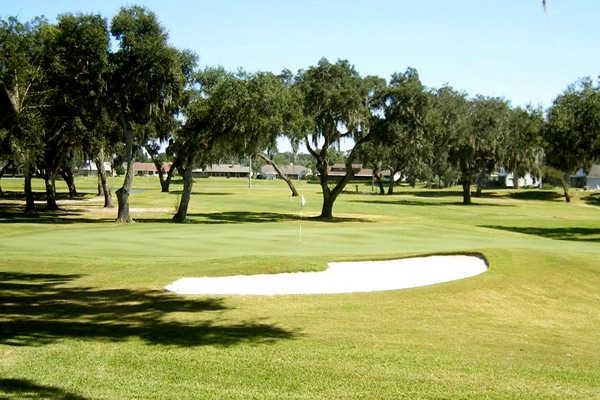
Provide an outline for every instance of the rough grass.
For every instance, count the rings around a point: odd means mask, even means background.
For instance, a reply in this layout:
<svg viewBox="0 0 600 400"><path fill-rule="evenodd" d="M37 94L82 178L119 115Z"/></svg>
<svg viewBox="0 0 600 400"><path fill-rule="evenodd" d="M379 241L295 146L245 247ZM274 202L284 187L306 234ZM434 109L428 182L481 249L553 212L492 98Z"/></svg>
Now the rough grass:
<svg viewBox="0 0 600 400"><path fill-rule="evenodd" d="M197 179L188 224L178 225L169 222L180 185L170 194L160 193L156 179L136 177L132 202L136 224L115 225L115 210L101 210L101 199L93 199L94 179L80 179L76 183L84 194L78 201L62 203L60 212L46 213L41 202L38 217L22 217L21 180L2 179L7 198L0 200L0 399L318 399L329 398L352 399L600 399L600 209L594 193L576 193L573 204L566 204L552 191L498 191L487 193L470 207L460 205L460 190L433 190L402 188L393 197L373 195L369 186L360 186L361 193L344 193L335 206L336 222L313 221L320 209L319 185L299 183L308 205L300 212L297 199L290 199L284 183L259 181L249 190L245 180ZM409 290L344 295L255 297L177 297L161 289L180 276L218 275L322 269L328 261L385 258L445 252L481 252L492 266L487 273L465 280Z"/></svg>

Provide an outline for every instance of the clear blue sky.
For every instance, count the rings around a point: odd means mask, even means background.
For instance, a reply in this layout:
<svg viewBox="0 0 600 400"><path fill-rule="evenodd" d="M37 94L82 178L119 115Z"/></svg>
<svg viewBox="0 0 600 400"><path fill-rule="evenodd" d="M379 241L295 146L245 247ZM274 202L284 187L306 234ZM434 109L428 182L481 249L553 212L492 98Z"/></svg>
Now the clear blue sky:
<svg viewBox="0 0 600 400"><path fill-rule="evenodd" d="M553 98L570 83L583 76L597 77L600 73L599 30L600 0L548 0L548 12L544 13L540 0L442 0L380 1L346 0L292 1L279 0L177 1L152 0L136 2L153 10L169 33L172 45L191 49L198 53L201 65L221 65L229 69L243 68L249 71L263 70L278 71L286 67L293 71L314 64L323 56L333 60L345 58L351 61L362 74L375 74L388 78L391 73L404 70L409 66L416 67L427 86L440 86L446 82L469 93L503 96L520 105L531 103L549 106ZM52 20L61 12L97 12L110 19L122 5L134 4L111 0L0 0L0 16L16 15L24 20L42 14Z"/></svg>

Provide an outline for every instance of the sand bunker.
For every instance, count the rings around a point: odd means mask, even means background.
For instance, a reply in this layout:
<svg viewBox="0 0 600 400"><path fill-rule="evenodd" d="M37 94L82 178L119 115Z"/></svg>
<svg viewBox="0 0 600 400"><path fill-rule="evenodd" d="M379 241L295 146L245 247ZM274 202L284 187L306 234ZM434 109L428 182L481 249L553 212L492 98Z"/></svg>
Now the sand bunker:
<svg viewBox="0 0 600 400"><path fill-rule="evenodd" d="M451 281L478 275L488 270L486 262L481 257L461 255L434 256L378 261L352 262L331 262L325 271L250 275L242 275L218 277L181 278L166 287L167 290L180 294L231 295L279 295L302 294L329 294L383 291L416 287Z"/></svg>

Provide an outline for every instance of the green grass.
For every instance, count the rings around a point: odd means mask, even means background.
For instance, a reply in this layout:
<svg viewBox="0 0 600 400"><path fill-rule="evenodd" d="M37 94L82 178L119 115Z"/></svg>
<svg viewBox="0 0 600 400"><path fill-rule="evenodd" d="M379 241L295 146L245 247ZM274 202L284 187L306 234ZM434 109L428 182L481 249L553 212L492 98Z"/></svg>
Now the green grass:
<svg viewBox="0 0 600 400"><path fill-rule="evenodd" d="M21 180L6 178L0 183L8 196L0 200L0 399L512 399L600 399L600 208L597 195L577 191L571 204L562 202L557 191L491 191L468 207L460 205L460 189L435 190L400 188L394 196L375 196L368 185L359 186L360 193L344 193L333 210L338 219L329 223L310 219L320 212L319 185L299 183L308 205L300 214L297 199L291 199L283 182L256 181L250 190L243 179L197 179L187 225L170 223L181 185L174 185L172 194L160 193L157 179L136 177L131 203L136 224L115 225L116 210L102 210L100 200L92 200L96 179L80 178L77 183L83 199L65 204L54 214L41 210L36 218L21 216ZM485 255L491 270L474 278L410 290L344 295L255 297L185 297L168 294L161 288L181 276L245 274L323 269L328 261L388 258L422 254L472 252ZM42 191L42 183L35 180L36 190Z"/></svg>

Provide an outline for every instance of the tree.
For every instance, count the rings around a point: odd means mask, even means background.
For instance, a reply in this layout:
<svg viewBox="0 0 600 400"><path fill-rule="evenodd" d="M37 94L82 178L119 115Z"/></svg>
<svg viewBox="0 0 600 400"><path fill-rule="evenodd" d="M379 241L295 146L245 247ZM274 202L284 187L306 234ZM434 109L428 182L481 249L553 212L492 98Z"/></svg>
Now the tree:
<svg viewBox="0 0 600 400"><path fill-rule="evenodd" d="M169 108L183 79L177 51L167 45L167 35L157 21L155 14L142 7L135 6L130 8L122 8L112 21L111 32L117 41L120 49L111 55L112 70L111 88L116 97L114 110L120 122L125 147L125 157L127 168L123 186L116 191L118 202L117 222L133 222L129 212L129 200L133 179L133 166L138 149L147 141L151 133L150 124L153 117L162 113Z"/></svg>
<svg viewBox="0 0 600 400"><path fill-rule="evenodd" d="M482 185L489 174L503 159L505 138L507 130L507 116L509 108L507 103L503 99L490 97L477 96L468 103L468 111L465 129L455 138L451 151L451 156L461 173L460 181L463 188L463 204L471 204L471 193L470 188L473 183L477 183L477 195L480 195Z"/></svg>
<svg viewBox="0 0 600 400"><path fill-rule="evenodd" d="M8 156L13 160L23 165L25 178L24 186L26 201L25 212L30 213L35 210L35 206L31 182L35 169L35 163L44 146L42 137L43 129L43 110L47 105L47 91L45 85L45 70L41 67L44 55L43 32L48 23L42 18L36 18L29 22L23 23L11 16L7 19L0 21L0 83L3 88L5 104L7 96L9 103L8 107L10 116L2 117L6 135L4 139L8 144L2 147L12 153Z"/></svg>
<svg viewBox="0 0 600 400"><path fill-rule="evenodd" d="M545 163L559 172L566 202L570 202L569 187L569 179L579 168L588 169L593 161L600 157L600 86L595 84L590 78L584 78L568 87L564 92L555 99L548 113L548 122L544 133L545 143Z"/></svg>
<svg viewBox="0 0 600 400"><path fill-rule="evenodd" d="M172 164L169 171L165 171L163 167L164 161L161 156L160 152L161 144L172 142L172 136L181 124L178 118L185 106L189 103L193 89L193 78L197 61L197 57L192 51L178 51L177 56L183 79L176 81L177 87L172 87L173 97L167 106L159 110L152 116L150 127L153 131L153 138L144 144L144 148L148 154L157 169L162 192L169 192L170 183L177 163Z"/></svg>
<svg viewBox="0 0 600 400"><path fill-rule="evenodd" d="M505 159L503 164L508 171L512 172L516 188L518 186L518 181L529 173L541 176L542 171L543 152L542 133L544 122L542 111L531 107L525 108L518 107L510 111L507 136L504 144L505 148Z"/></svg>
<svg viewBox="0 0 600 400"><path fill-rule="evenodd" d="M88 14L66 14L59 17L55 48L54 73L60 92L59 101L63 102L70 129L76 135L71 145L77 148L77 154L87 154L96 164L100 180L100 187L105 196L104 207L112 208L112 200L104 169L104 149L109 146L106 129L114 122L109 121L107 109L109 95L107 90L109 66L108 58L109 46L109 34L106 20L100 15ZM68 161L63 161L58 170L68 184L71 197L75 192L73 176Z"/></svg>
<svg viewBox="0 0 600 400"><path fill-rule="evenodd" d="M363 79L348 61L341 60L333 64L322 58L317 65L300 72L296 79L296 84L302 95L302 108L308 122L305 132L304 142L311 155L315 158L323 197L323 202L320 219L333 219L333 206L336 199L353 176L352 162L356 159L362 145L372 139L375 134L371 129L375 117L373 113L376 106L374 103L376 83L376 79ZM329 186L328 168L329 164L328 150L343 140L350 140L355 143L345 158L346 173L331 189Z"/></svg>
<svg viewBox="0 0 600 400"><path fill-rule="evenodd" d="M397 73L392 76L389 86L384 89L381 101L384 117L380 125L381 129L380 140L385 147L382 151L382 162L384 168L389 168L391 178L389 182L388 194L392 194L394 186L394 176L400 172L413 183L426 175L428 161L431 157L432 147L426 133L426 120L430 101L429 96L419 78L417 71L409 67L404 73Z"/></svg>
<svg viewBox="0 0 600 400"><path fill-rule="evenodd" d="M248 97L244 103L243 120L246 127L245 152L249 154L255 154L268 164L272 166L278 174L287 184L293 197L299 195L292 181L283 171L270 154L274 153L276 148L276 141L278 137L286 137L293 142L299 139L302 128L302 115L300 105L300 98L297 89L291 86L291 81L285 78L285 74L278 76L268 73L259 73L248 76L246 82Z"/></svg>
<svg viewBox="0 0 600 400"><path fill-rule="evenodd" d="M57 175L61 174L65 179L69 187L69 192L72 197L76 192L73 175L70 171L70 161L80 152L87 135L95 129L103 97L106 92L105 74L107 69L108 33L105 20L100 15L76 15L66 14L60 16L56 25L47 27L43 32L44 46L43 66L46 77L45 81L48 99L47 104L43 109L43 151L37 162L40 175L45 179L46 187L47 209L57 209L55 182Z"/></svg>
<svg viewBox="0 0 600 400"><path fill-rule="evenodd" d="M226 72L221 68L208 68L196 74L195 78L199 86L197 94L184 110L185 122L177 134L173 147L176 154L183 177L183 190L177 211L173 218L174 222L185 222L189 205L193 184L192 170L196 164L204 165L221 155L228 152L240 139L240 128L243 120L242 105L243 100L247 95L245 86L242 80L232 74Z"/></svg>
<svg viewBox="0 0 600 400"><path fill-rule="evenodd" d="M457 182L460 176L460 172L451 157L452 147L456 139L466 127L467 108L466 94L457 91L449 86L444 86L431 92L431 107L428 114L427 123L427 136L430 137L434 150L430 165L432 170L432 174L437 178L439 187L452 185Z"/></svg>
<svg viewBox="0 0 600 400"><path fill-rule="evenodd" d="M373 141L365 143L361 148L359 155L360 160L366 165L370 166L373 171L373 176L377 183L380 195L384 195L385 193L383 178L383 167L384 163L388 158L387 150L390 149L386 145ZM390 176L390 180L393 180L393 176Z"/></svg>

